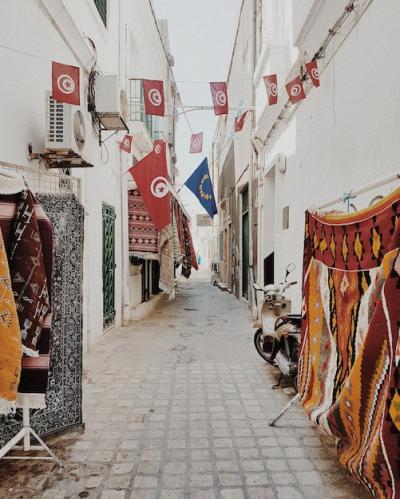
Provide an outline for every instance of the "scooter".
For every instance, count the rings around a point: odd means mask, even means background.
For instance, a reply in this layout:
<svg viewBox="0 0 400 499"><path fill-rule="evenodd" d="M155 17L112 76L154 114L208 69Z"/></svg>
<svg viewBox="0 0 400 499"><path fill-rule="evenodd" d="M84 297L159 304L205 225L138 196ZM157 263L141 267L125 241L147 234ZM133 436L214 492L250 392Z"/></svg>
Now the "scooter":
<svg viewBox="0 0 400 499"><path fill-rule="evenodd" d="M274 389L278 388L282 380L283 376L291 376L294 386L297 390L297 376L298 360L301 332L301 314L291 314L291 301L285 297L286 290L291 286L297 284L297 282L288 282L288 277L296 268L294 264L289 264L286 268L286 274L284 283L267 285L263 289L255 284L253 286L256 291L262 291L264 295L263 301L261 307L261 323L257 324L260 326L255 333L254 340L255 346L260 356L267 362L278 367L282 371L278 384L273 386Z"/></svg>

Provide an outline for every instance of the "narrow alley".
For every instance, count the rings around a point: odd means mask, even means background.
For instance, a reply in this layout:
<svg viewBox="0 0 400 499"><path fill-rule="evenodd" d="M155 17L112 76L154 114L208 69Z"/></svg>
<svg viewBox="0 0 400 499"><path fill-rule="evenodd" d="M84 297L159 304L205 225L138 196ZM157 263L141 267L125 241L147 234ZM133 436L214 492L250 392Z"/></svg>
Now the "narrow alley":
<svg viewBox="0 0 400 499"><path fill-rule="evenodd" d="M24 499L38 497L53 499L85 497L107 499L194 499L339 498L367 497L338 464L333 442L311 427L299 405L286 414L273 429L267 425L269 418L288 402L293 392L290 387L273 391L271 387L279 375L257 356L253 343L253 332L246 307L233 297L210 284L208 274L199 274L190 280L179 283L176 300L164 302L150 318L106 336L94 347L86 362L83 394L85 429L81 434L70 432L47 440L65 464L64 470L51 463L3 462L0 469L0 497Z"/></svg>

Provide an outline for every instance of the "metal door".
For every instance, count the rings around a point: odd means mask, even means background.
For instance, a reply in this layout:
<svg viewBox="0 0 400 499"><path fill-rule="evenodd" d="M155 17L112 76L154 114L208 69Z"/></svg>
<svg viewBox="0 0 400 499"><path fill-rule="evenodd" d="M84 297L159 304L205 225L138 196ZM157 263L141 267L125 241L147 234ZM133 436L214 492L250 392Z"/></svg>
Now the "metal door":
<svg viewBox="0 0 400 499"><path fill-rule="evenodd" d="M114 323L115 311L115 217L115 210L113 207L103 203L102 211L103 227L103 325L104 329L108 328Z"/></svg>
<svg viewBox="0 0 400 499"><path fill-rule="evenodd" d="M242 192L242 297L248 299L249 272L249 239L250 235L249 230L249 203L248 188L246 187Z"/></svg>

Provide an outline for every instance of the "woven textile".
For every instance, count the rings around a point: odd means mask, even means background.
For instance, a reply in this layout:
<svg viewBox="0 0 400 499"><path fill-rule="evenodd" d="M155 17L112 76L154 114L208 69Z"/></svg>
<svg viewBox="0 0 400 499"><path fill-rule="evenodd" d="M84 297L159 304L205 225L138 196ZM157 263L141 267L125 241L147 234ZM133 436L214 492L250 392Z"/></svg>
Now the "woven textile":
<svg viewBox="0 0 400 499"><path fill-rule="evenodd" d="M54 262L51 295L52 310L49 378L45 409L38 410L31 413L31 424L35 431L41 436L50 434L81 425L82 421L81 405L82 401L81 385L82 381L82 299L84 208L72 194L38 194L37 198L47 215L43 211L38 223L44 222L44 216L49 217L54 231ZM15 419L9 416L0 418L0 445L2 445L18 432L22 425L21 418ZM40 358L24 357L25 362L35 363L36 368L43 357L41 354ZM27 378L34 381L38 377L28 374ZM41 346L45 340L42 334ZM26 366L23 371L29 371ZM44 250L48 248L46 243Z"/></svg>
<svg viewBox="0 0 400 499"><path fill-rule="evenodd" d="M17 207L17 212L10 240L9 264L13 291L18 314L24 353L33 356L38 355L38 345L45 318L50 310L49 296L43 252L43 245L40 234L37 217L35 211L35 199L30 191L23 191L20 195Z"/></svg>
<svg viewBox="0 0 400 499"><path fill-rule="evenodd" d="M173 290L174 284L174 258L173 243L172 239L173 235L173 231L171 225L167 225L161 230L160 235L159 245L160 249L160 272L159 285L162 290L169 293Z"/></svg>
<svg viewBox="0 0 400 499"><path fill-rule="evenodd" d="M400 312L400 224L400 189L371 208L349 215L333 214L320 217L309 212L306 216L303 292L304 317L299 372L299 388L304 409L314 424L336 438L338 457L343 466L377 498L400 498L400 345L399 334Z"/></svg>
<svg viewBox="0 0 400 499"><path fill-rule="evenodd" d="M7 414L16 407L17 391L20 379L22 351L21 337L17 312L11 285L8 262L2 235L0 229L0 414Z"/></svg>
<svg viewBox="0 0 400 499"><path fill-rule="evenodd" d="M129 251L131 256L148 259L158 259L158 233L144 204L138 189L128 191L129 242Z"/></svg>
<svg viewBox="0 0 400 499"><path fill-rule="evenodd" d="M198 270L198 267L196 255L194 247L188 219L177 204L174 204L174 212L179 240L180 244L180 250L183 256L182 263L182 275L187 278L189 278L191 274L192 267Z"/></svg>
<svg viewBox="0 0 400 499"><path fill-rule="evenodd" d="M29 403L31 408L41 408L45 407L45 394L47 389L48 375L51 317L51 313L48 313L44 319L40 335L36 345L39 356L35 358L24 356L22 359L22 368L20 382L18 389L18 393L29 394ZM9 258L15 235L14 230L18 207L23 201L23 193L15 194L0 194L0 228L2 232L5 246ZM36 199L32 198L36 210L34 210L42 246L43 258L46 274L46 282L51 284L52 274L53 244L53 229L49 219ZM17 407L21 407L23 402L20 398L17 398Z"/></svg>

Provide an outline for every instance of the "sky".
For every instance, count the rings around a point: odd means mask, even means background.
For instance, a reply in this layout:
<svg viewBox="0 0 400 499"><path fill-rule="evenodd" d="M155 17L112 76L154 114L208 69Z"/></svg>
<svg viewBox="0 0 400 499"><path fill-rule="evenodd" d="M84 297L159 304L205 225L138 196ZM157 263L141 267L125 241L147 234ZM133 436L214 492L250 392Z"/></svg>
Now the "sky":
<svg viewBox="0 0 400 499"><path fill-rule="evenodd" d="M158 19L167 19L169 27L170 50L175 60L174 72L183 105L212 105L209 81L226 81L242 0L152 0ZM189 154L191 132L183 115L179 117L176 146L180 176L177 180L177 189L185 181L210 151L216 123L216 119L212 110L189 112L187 116L194 133L204 132L203 154ZM182 202L192 215L205 212L192 193L184 186L181 192Z"/></svg>

